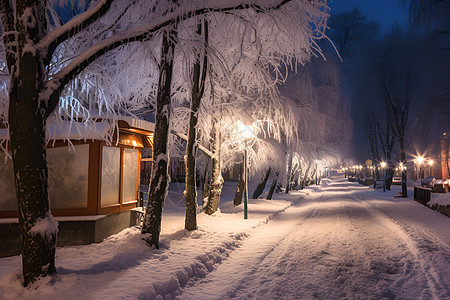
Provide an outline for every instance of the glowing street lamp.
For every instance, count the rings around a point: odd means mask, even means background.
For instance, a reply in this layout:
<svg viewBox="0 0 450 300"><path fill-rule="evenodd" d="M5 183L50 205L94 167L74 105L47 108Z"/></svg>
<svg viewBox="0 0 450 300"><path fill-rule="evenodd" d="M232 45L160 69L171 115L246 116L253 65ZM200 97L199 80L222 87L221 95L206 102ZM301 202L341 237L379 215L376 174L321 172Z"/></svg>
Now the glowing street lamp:
<svg viewBox="0 0 450 300"><path fill-rule="evenodd" d="M424 160L425 159L421 156L420 156L418 157L417 158L418 164L421 165Z"/></svg>
<svg viewBox="0 0 450 300"><path fill-rule="evenodd" d="M383 171L383 192L385 192L385 172L386 162L381 162L381 167Z"/></svg>
<svg viewBox="0 0 450 300"><path fill-rule="evenodd" d="M418 178L421 179L422 179L421 169L421 165L424 160L424 157L420 156L417 157L418 167L419 174Z"/></svg>
<svg viewBox="0 0 450 300"><path fill-rule="evenodd" d="M244 151L244 219L248 219L248 149L252 147L256 141L256 136L254 130L252 126L245 125L242 121L238 120L235 125L232 136L233 142L236 146L242 147Z"/></svg>

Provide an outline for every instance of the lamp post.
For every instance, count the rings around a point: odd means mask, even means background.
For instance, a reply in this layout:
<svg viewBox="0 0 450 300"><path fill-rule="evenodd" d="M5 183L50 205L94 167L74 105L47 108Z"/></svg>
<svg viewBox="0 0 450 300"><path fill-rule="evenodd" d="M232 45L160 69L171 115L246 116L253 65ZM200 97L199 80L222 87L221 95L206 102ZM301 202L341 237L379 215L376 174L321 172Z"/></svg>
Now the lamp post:
<svg viewBox="0 0 450 300"><path fill-rule="evenodd" d="M429 160L430 170L430 176L433 176L434 171L433 173L433 167L434 161L433 160Z"/></svg>
<svg viewBox="0 0 450 300"><path fill-rule="evenodd" d="M383 171L383 192L385 192L386 185L385 182L385 172L386 162L381 162L381 167Z"/></svg>
<svg viewBox="0 0 450 300"><path fill-rule="evenodd" d="M252 147L256 140L256 136L254 130L252 126L245 125L241 120L236 122L233 135L233 143L237 146L243 148L244 152L244 219L248 219L248 149Z"/></svg>
<svg viewBox="0 0 450 300"><path fill-rule="evenodd" d="M419 174L418 179L422 180L421 165L424 159L422 156L418 156L420 157L417 157L418 167Z"/></svg>

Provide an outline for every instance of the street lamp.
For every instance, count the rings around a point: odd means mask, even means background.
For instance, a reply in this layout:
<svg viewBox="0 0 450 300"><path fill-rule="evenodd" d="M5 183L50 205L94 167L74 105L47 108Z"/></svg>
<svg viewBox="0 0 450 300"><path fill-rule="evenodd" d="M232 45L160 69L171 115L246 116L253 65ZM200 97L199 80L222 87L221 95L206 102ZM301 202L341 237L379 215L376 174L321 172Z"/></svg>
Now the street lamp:
<svg viewBox="0 0 450 300"><path fill-rule="evenodd" d="M234 144L239 147L242 147L244 151L244 219L248 219L248 150L253 146L256 141L256 136L254 130L252 126L245 125L242 121L238 120L235 125L234 131L232 136Z"/></svg>
<svg viewBox="0 0 450 300"><path fill-rule="evenodd" d="M418 165L419 175L419 179L422 179L421 169L421 165L424 159L424 157L420 156L418 157L417 158Z"/></svg>
<svg viewBox="0 0 450 300"><path fill-rule="evenodd" d="M386 162L381 162L381 167L383 171L383 192L385 192L385 172L384 168L386 167Z"/></svg>
<svg viewBox="0 0 450 300"><path fill-rule="evenodd" d="M434 161L433 160L429 160L430 170L430 176L433 176L433 167Z"/></svg>

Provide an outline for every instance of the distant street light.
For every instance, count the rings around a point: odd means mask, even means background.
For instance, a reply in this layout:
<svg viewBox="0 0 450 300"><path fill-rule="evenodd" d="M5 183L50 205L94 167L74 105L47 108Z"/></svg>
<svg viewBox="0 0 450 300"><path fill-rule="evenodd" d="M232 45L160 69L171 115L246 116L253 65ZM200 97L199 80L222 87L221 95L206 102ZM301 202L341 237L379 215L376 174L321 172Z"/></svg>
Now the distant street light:
<svg viewBox="0 0 450 300"><path fill-rule="evenodd" d="M428 162L430 166L430 176L433 176L433 167L434 161L433 160L429 160L429 162Z"/></svg>
<svg viewBox="0 0 450 300"><path fill-rule="evenodd" d="M421 180L422 179L421 166L422 162L424 161L424 157L420 156L418 158L417 156L418 168L419 174L418 178Z"/></svg>
<svg viewBox="0 0 450 300"><path fill-rule="evenodd" d="M381 162L381 167L383 171L383 192L385 192L386 185L385 182L385 172L386 162Z"/></svg>
<svg viewBox="0 0 450 300"><path fill-rule="evenodd" d="M232 138L233 139L233 143L240 147L242 147L244 151L244 219L248 219L248 149L253 146L257 139L252 126L245 125L242 121L238 120L235 125Z"/></svg>

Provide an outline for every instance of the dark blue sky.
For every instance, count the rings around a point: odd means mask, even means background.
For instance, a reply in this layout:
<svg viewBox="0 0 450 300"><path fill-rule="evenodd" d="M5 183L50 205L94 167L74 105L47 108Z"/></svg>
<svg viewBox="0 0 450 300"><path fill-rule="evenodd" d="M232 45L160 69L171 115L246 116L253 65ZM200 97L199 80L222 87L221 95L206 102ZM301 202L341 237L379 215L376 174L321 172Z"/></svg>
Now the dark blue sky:
<svg viewBox="0 0 450 300"><path fill-rule="evenodd" d="M381 24L381 33L385 33L391 27L394 22L398 22L403 28L407 22L407 13L400 4L400 0L333 0L328 2L331 9L331 14L352 10L355 6L359 9L367 16L369 20L373 20Z"/></svg>

